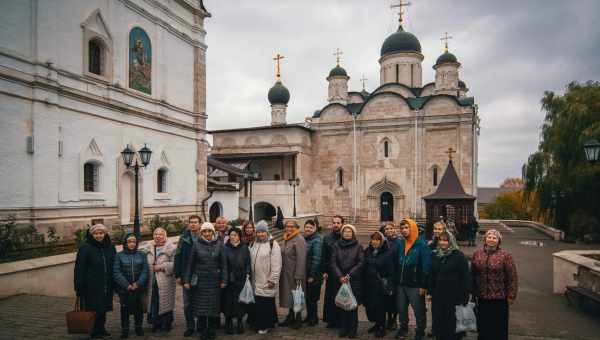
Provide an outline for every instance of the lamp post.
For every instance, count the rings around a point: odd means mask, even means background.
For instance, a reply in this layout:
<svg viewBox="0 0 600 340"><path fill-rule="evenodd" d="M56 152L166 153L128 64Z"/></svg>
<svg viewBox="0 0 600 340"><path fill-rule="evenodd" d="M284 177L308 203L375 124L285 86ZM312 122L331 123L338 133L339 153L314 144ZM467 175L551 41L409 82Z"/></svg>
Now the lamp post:
<svg viewBox="0 0 600 340"><path fill-rule="evenodd" d="M249 211L249 220L253 222L254 222L253 215L253 199L252 187L253 181L257 179L258 178L258 174L254 172L249 171L244 173L244 178L249 184L249 206L250 204Z"/></svg>
<svg viewBox="0 0 600 340"><path fill-rule="evenodd" d="M587 161L592 164L594 164L599 161L600 157L600 142L597 140L593 139L591 140L590 140L584 144L584 149Z"/></svg>
<svg viewBox="0 0 600 340"><path fill-rule="evenodd" d="M561 215L560 213L562 210L562 205L561 201L566 197L566 193L563 191L557 191L552 193L552 200L555 211L554 212L554 227L558 228L561 221L560 220Z"/></svg>
<svg viewBox="0 0 600 340"><path fill-rule="evenodd" d="M300 182L300 180L299 178L291 179L291 177L288 181L290 186L294 187L293 188L293 217L296 217L297 213L296 212L296 187L299 186Z"/></svg>
<svg viewBox="0 0 600 340"><path fill-rule="evenodd" d="M136 237L141 238L140 226L139 197L139 171L140 167L146 167L150 162L152 152L146 145L138 151L142 164L139 164L137 158L135 158L135 151L132 150L128 144L125 149L121 152L123 160L127 168L133 168L134 172L135 202L134 227L134 233Z"/></svg>

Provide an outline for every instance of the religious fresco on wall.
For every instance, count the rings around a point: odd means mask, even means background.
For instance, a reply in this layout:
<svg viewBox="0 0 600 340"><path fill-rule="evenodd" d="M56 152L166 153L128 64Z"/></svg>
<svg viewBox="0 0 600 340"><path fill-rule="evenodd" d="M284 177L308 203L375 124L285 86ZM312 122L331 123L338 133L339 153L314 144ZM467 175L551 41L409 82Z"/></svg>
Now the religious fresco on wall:
<svg viewBox="0 0 600 340"><path fill-rule="evenodd" d="M138 27L136 27L131 30L129 38L129 88L131 88L147 94L151 94L152 72L152 49L150 39L144 30Z"/></svg>

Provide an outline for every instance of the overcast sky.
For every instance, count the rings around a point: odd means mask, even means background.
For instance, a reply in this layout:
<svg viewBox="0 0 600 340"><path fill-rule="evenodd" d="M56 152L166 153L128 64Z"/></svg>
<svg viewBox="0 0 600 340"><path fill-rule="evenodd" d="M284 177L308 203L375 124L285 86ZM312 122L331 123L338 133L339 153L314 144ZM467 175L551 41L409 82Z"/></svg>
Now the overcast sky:
<svg viewBox="0 0 600 340"><path fill-rule="evenodd" d="M466 82L479 107L481 122L479 161L479 186L498 186L505 177L520 177L521 167L529 155L537 149L540 128L544 115L540 108L540 100L546 90L562 92L566 84L574 80L600 80L600 28L596 22L600 9L600 1L573 0L467 1L411 0L412 5L406 9L404 29L418 36L423 50L423 84L434 81L433 65L443 49L440 38L446 30L453 38L450 42L450 50L461 61L460 78ZM349 84L350 90L361 91L361 75L367 78L367 90L371 91L379 86L379 52L384 39L397 29L397 10L391 11L392 0L203 0L212 15L206 22L208 51L207 60L207 95L208 129L246 127L270 124L270 109L266 94L274 82L274 56L278 51L285 56L282 66L282 80L291 93L287 119L288 123L300 122L326 104L327 90L326 76L335 63L334 50L339 47L343 52L342 64L351 78Z"/></svg>

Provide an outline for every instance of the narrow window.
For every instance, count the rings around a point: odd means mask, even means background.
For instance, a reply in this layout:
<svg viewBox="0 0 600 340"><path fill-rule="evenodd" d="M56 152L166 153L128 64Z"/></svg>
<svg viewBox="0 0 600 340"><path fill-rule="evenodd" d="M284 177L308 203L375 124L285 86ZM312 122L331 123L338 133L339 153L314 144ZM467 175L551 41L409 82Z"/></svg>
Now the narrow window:
<svg viewBox="0 0 600 340"><path fill-rule="evenodd" d="M157 175L157 192L160 193L166 193L167 191L167 170L163 168L162 168L158 170Z"/></svg>
<svg viewBox="0 0 600 340"><path fill-rule="evenodd" d="M384 157L387 158L389 157L389 143L386 139L386 141L384 141Z"/></svg>
<svg viewBox="0 0 600 340"><path fill-rule="evenodd" d="M343 186L343 169L339 168L337 171L336 176L336 183L339 187Z"/></svg>
<svg viewBox="0 0 600 340"><path fill-rule="evenodd" d="M433 174L432 172L433 178L433 185L436 186L438 185L438 168L436 167L435 166L432 170Z"/></svg>
<svg viewBox="0 0 600 340"><path fill-rule="evenodd" d="M399 66L397 63L395 66L396 82L399 83Z"/></svg>
<svg viewBox="0 0 600 340"><path fill-rule="evenodd" d="M99 166L91 162L84 163L84 192L97 192L99 188Z"/></svg>
<svg viewBox="0 0 600 340"><path fill-rule="evenodd" d="M95 74L102 75L101 64L102 53L102 49L101 42L95 39L89 41L88 46L89 58L88 63L89 63L88 67L88 71Z"/></svg>

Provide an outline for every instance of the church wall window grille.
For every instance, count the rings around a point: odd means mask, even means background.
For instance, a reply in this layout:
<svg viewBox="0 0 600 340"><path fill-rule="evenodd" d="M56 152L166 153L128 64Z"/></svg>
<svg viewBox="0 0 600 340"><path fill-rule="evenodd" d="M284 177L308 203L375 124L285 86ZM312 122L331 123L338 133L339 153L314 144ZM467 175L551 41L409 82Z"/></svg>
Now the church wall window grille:
<svg viewBox="0 0 600 340"><path fill-rule="evenodd" d="M86 162L84 165L84 192L99 192L99 164L92 162Z"/></svg>
<svg viewBox="0 0 600 340"><path fill-rule="evenodd" d="M344 183L344 176L343 169L339 168L338 168L336 172L336 184L338 187L342 187Z"/></svg>
<svg viewBox="0 0 600 340"><path fill-rule="evenodd" d="M438 184L438 170L437 166L432 168L432 174L433 186L437 186Z"/></svg>
<svg viewBox="0 0 600 340"><path fill-rule="evenodd" d="M164 193L168 192L168 186L167 188L168 182L168 170L164 168L162 168L157 171L157 192L160 193Z"/></svg>
<svg viewBox="0 0 600 340"><path fill-rule="evenodd" d="M387 158L389 157L390 150L389 141L385 140L387 141L384 141L383 145L384 151L384 157Z"/></svg>
<svg viewBox="0 0 600 340"><path fill-rule="evenodd" d="M93 74L102 75L104 74L103 65L103 60L105 59L104 52L105 54L105 49L102 42L98 39L93 39L88 42L88 71Z"/></svg>
<svg viewBox="0 0 600 340"><path fill-rule="evenodd" d="M152 47L150 39L145 31L139 27L135 27L130 31L129 38L129 58L128 62L129 68L129 88L145 93L149 95L152 93L152 66L153 62L152 57Z"/></svg>

